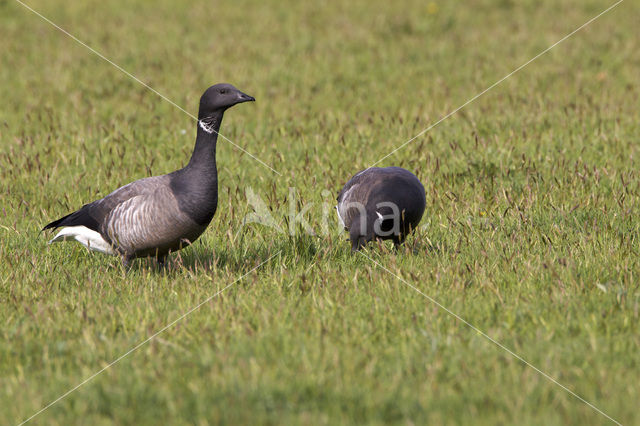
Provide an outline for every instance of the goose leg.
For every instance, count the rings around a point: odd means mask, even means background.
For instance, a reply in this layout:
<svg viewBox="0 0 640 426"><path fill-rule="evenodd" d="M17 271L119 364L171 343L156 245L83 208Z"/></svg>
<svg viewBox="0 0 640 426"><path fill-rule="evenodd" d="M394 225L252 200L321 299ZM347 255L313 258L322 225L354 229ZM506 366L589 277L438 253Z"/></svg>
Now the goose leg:
<svg viewBox="0 0 640 426"><path fill-rule="evenodd" d="M404 243L405 239L403 235L394 235L393 239L394 247L395 251L397 252L400 248L400 246Z"/></svg>
<svg viewBox="0 0 640 426"><path fill-rule="evenodd" d="M351 240L352 248L352 252L354 252L358 251L363 247L366 245L367 241L366 237L362 236L358 236L360 237L352 238Z"/></svg>
<svg viewBox="0 0 640 426"><path fill-rule="evenodd" d="M123 266L124 266L126 270L130 269L131 265L131 261L132 259L128 256L123 254L121 258Z"/></svg>
<svg viewBox="0 0 640 426"><path fill-rule="evenodd" d="M164 256L160 256L156 257L157 264L159 268L160 269L164 269L166 266L167 255L162 255Z"/></svg>
<svg viewBox="0 0 640 426"><path fill-rule="evenodd" d="M350 239L352 247L352 252L358 251L368 243L373 237L367 237L367 230L366 226L361 226L361 221L364 220L364 225L366 225L366 218L359 217L354 219L350 225Z"/></svg>

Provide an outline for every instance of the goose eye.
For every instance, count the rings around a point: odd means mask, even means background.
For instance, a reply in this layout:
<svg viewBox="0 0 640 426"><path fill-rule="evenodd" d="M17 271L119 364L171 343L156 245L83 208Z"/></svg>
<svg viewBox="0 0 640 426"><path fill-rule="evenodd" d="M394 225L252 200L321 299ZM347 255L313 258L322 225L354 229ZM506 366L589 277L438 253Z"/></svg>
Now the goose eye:
<svg viewBox="0 0 640 426"><path fill-rule="evenodd" d="M227 90L226 92L226 89L220 89L219 93L222 94L226 94Z"/></svg>

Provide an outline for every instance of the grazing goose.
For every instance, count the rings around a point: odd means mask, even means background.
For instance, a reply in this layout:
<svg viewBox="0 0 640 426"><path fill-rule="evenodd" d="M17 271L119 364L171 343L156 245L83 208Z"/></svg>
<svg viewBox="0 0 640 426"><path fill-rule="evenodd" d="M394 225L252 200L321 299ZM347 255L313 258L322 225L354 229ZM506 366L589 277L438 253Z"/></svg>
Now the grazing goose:
<svg viewBox="0 0 640 426"><path fill-rule="evenodd" d="M368 242L374 239L392 239L396 247L404 242L406 236L416 228L423 214L426 204L425 191L423 186L416 176L407 170L399 167L391 167L381 168L373 167L362 171L353 176L338 194L336 210L341 223L349 233L353 252L359 250Z"/></svg>
<svg viewBox="0 0 640 426"><path fill-rule="evenodd" d="M224 112L229 108L239 103L256 100L228 84L218 84L206 89L200 100L195 147L189 162L184 168L168 174L140 179L118 189L101 199L85 205L78 210L46 225L43 230L64 227L49 243L74 239L91 250L121 256L123 263L127 266L132 259L143 257L155 257L161 265L169 252L178 250L194 242L204 231L216 213L218 192L217 185L216 150L217 138Z"/></svg>

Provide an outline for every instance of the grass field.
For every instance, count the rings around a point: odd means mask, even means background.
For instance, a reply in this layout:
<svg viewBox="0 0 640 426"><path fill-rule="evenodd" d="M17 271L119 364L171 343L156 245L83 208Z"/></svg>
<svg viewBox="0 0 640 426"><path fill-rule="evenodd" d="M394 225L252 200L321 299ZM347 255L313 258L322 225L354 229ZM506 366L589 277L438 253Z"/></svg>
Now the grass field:
<svg viewBox="0 0 640 426"><path fill-rule="evenodd" d="M349 176L375 162L614 3L602 0L534 1L438 1L260 2L242 1L67 2L28 1L29 5L195 115L200 94L212 83L229 82L258 99L228 111L220 132L281 173L276 174L223 140L218 143L220 194L218 213L202 238L158 272L151 262L137 261L128 273L116 258L90 253L78 244L46 245L48 235L38 235L41 226L135 179L179 169L189 158L195 134L194 120L12 0L0 1L0 324L0 424L18 424L198 304L204 305L33 419L29 424L426 424L607 424L611 421L435 305L408 283L471 323L621 423L639 425L640 377L640 179L638 3L627 0L380 164L404 166L417 174L426 187L427 205L421 228L397 254L390 245L370 246L364 254L353 254L333 214L326 232L322 217ZM277 227L245 222L257 199L264 201ZM310 235L288 217L313 202L304 215L317 233Z"/></svg>

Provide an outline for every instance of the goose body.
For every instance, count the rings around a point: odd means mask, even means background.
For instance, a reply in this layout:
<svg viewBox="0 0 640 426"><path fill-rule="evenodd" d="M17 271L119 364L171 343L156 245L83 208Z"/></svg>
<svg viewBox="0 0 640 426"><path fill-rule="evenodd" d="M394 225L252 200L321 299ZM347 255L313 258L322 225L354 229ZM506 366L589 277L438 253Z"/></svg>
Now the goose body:
<svg viewBox="0 0 640 426"><path fill-rule="evenodd" d="M85 205L78 210L46 225L43 229L62 228L49 243L75 239L90 250L121 256L125 265L135 258L152 256L163 262L168 253L179 250L195 241L204 231L214 216L217 206L217 195L216 141L224 111L235 104L255 100L228 84L218 84L207 89L201 98L195 147L190 161L187 166L169 174L140 179L118 189L101 199Z"/></svg>
<svg viewBox="0 0 640 426"><path fill-rule="evenodd" d="M396 245L403 243L407 235L415 229L422 218L426 205L425 191L423 185L415 175L407 170L399 167L392 167L380 168L375 167L363 170L352 177L345 185L338 195L336 209L340 221L350 235L352 250L358 250L368 242L375 239L392 239Z"/></svg>

